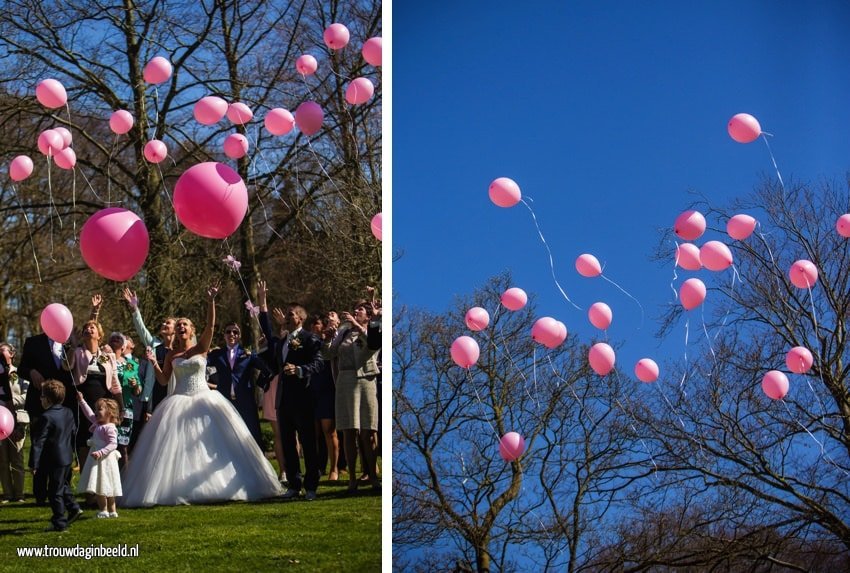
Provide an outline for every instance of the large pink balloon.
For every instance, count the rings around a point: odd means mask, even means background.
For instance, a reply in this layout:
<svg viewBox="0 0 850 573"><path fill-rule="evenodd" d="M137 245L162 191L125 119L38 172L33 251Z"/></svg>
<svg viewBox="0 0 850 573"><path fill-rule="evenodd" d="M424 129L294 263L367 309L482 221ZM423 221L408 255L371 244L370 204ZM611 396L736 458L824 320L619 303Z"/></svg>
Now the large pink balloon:
<svg viewBox="0 0 850 573"><path fill-rule="evenodd" d="M537 342L551 348L560 344L559 338L561 333L560 327L558 321L551 317L543 317L535 321L531 331L532 339Z"/></svg>
<svg viewBox="0 0 850 573"><path fill-rule="evenodd" d="M373 235L380 241L382 240L382 211L373 216L370 222L370 227Z"/></svg>
<svg viewBox="0 0 850 573"><path fill-rule="evenodd" d="M235 133L227 136L223 144L224 153L231 159L238 159L245 156L247 154L249 147L248 139L242 134Z"/></svg>
<svg viewBox="0 0 850 573"><path fill-rule="evenodd" d="M688 210L681 213L676 219L674 223L674 232L681 238L687 241L692 241L697 239L705 232L706 226L706 221L704 217L700 212L693 210Z"/></svg>
<svg viewBox="0 0 850 573"><path fill-rule="evenodd" d="M37 140L37 147L41 153L47 156L51 156L65 147L61 134L52 129L47 129L40 134Z"/></svg>
<svg viewBox="0 0 850 573"><path fill-rule="evenodd" d="M761 129L758 121L752 115L744 113L739 113L732 117L729 122L727 127L729 135L737 142L742 143L749 143L757 139L761 133Z"/></svg>
<svg viewBox="0 0 850 573"><path fill-rule="evenodd" d="M378 67L382 65L382 37L379 36L368 39L363 45L361 52L365 61L371 65Z"/></svg>
<svg viewBox="0 0 850 573"><path fill-rule="evenodd" d="M508 432L500 439L499 448L499 453L503 460L507 462L512 462L519 458L525 451L525 442L523 437L517 432Z"/></svg>
<svg viewBox="0 0 850 573"><path fill-rule="evenodd" d="M343 24L335 23L326 28L323 34L323 39L328 47L335 50L343 48L348 44L350 37L349 31Z"/></svg>
<svg viewBox="0 0 850 573"><path fill-rule="evenodd" d="M727 232L730 237L737 240L746 240L754 231L756 223L756 219L749 215L745 214L737 214L731 218L727 223Z"/></svg>
<svg viewBox="0 0 850 573"><path fill-rule="evenodd" d="M149 249L149 236L144 222L134 213L123 208L111 207L99 211L92 215L82 227L80 235L80 248L83 259L94 272L112 281L126 281L137 274L145 262Z"/></svg>
<svg viewBox="0 0 850 573"><path fill-rule="evenodd" d="M53 109L61 107L65 105L67 101L67 94L65 88L58 80L52 79L44 79L36 86L36 96L38 101L47 108Z"/></svg>
<svg viewBox="0 0 850 573"><path fill-rule="evenodd" d="M789 276L792 283L795 286L802 289L808 289L815 285L818 279L818 269L810 260L799 260L791 265L789 272Z"/></svg>
<svg viewBox="0 0 850 573"><path fill-rule="evenodd" d="M295 123L305 135L313 135L321 129L324 113L320 105L316 102L308 101L300 104L296 110L295 115Z"/></svg>
<svg viewBox="0 0 850 573"><path fill-rule="evenodd" d="M681 286L679 292L680 300L683 307L687 310L691 310L701 305L705 299L706 295L706 288L703 282L697 278L692 278L685 281Z"/></svg>
<svg viewBox="0 0 850 573"><path fill-rule="evenodd" d="M498 206L503 207L511 207L517 204L521 199L521 192L519 187L516 182L509 178L505 177L500 177L491 182L489 189L489 196L491 201Z"/></svg>
<svg viewBox="0 0 850 573"><path fill-rule="evenodd" d="M708 269L714 271L722 271L732 265L733 261L733 257L731 252L727 245L719 241L709 241L700 248L700 259L703 265Z"/></svg>
<svg viewBox="0 0 850 573"><path fill-rule="evenodd" d="M374 86L368 78L362 77L356 78L346 87L345 98L348 103L354 105L364 104L370 100L374 94Z"/></svg>
<svg viewBox="0 0 850 573"><path fill-rule="evenodd" d="M605 302L597 302L592 304L588 310L588 317L591 324L595 327L601 330L606 330L611 324L613 316L612 309Z"/></svg>
<svg viewBox="0 0 850 573"><path fill-rule="evenodd" d="M457 365L463 368L469 368L477 362L480 352L477 342L472 338L468 336L460 336L454 340L451 346L450 351L452 359Z"/></svg>
<svg viewBox="0 0 850 573"><path fill-rule="evenodd" d="M178 219L192 232L205 238L223 239L232 234L240 225L247 211L248 205L247 187L239 175L227 165L215 162L204 162L191 167L180 176L174 188L173 203Z"/></svg>
<svg viewBox="0 0 850 573"><path fill-rule="evenodd" d="M62 126L52 128L55 132L59 133L63 140L63 146L62 144L63 149L71 145L72 141L72 135L70 131L66 128Z"/></svg>
<svg viewBox="0 0 850 573"><path fill-rule="evenodd" d="M615 353L612 347L606 343L601 342L593 345L590 349L588 357L591 368L600 376L604 376L611 372L615 363Z"/></svg>
<svg viewBox="0 0 850 573"><path fill-rule="evenodd" d="M169 60L161 56L156 56L149 61L145 66L143 70L143 79L150 84L159 84L168 80L172 74L172 66Z"/></svg>
<svg viewBox="0 0 850 573"><path fill-rule="evenodd" d="M676 255L676 264L685 270L698 271L703 267L700 258L700 249L692 243L682 243L677 246Z"/></svg>
<svg viewBox="0 0 850 573"><path fill-rule="evenodd" d="M305 77L313 74L317 71L318 63L314 56L307 54L305 54L298 57L296 61L296 70Z"/></svg>
<svg viewBox="0 0 850 573"><path fill-rule="evenodd" d="M790 371L799 374L803 374L809 371L813 364L814 358L811 352L806 347L798 346L789 350L786 356L786 363Z"/></svg>
<svg viewBox="0 0 850 573"><path fill-rule="evenodd" d="M850 238L850 214L845 214L840 216L836 223L836 229L840 236L847 238Z"/></svg>
<svg viewBox="0 0 850 573"><path fill-rule="evenodd" d="M789 382L787 376L779 370L771 370L764 375L762 383L762 388L765 394L772 399L777 400L784 398L787 394L789 390Z"/></svg>
<svg viewBox="0 0 850 573"><path fill-rule="evenodd" d="M4 440L13 432L15 424L15 418L11 411L4 406L0 404L0 441Z"/></svg>
<svg viewBox="0 0 850 573"><path fill-rule="evenodd" d="M489 324L490 317L488 312L483 307L472 307L467 312L465 316L465 323L470 330L476 331L480 331L486 328Z"/></svg>
<svg viewBox="0 0 850 573"><path fill-rule="evenodd" d="M64 344L70 336L73 329L73 317L69 309L61 303L51 303L44 308L40 316L40 323L43 331L47 336L53 340Z"/></svg>
<svg viewBox="0 0 850 573"><path fill-rule="evenodd" d="M234 102L229 105L226 114L228 118L232 123L241 125L250 121L253 117L253 112L247 105L241 102Z"/></svg>
<svg viewBox="0 0 850 573"><path fill-rule="evenodd" d="M76 155L72 147L67 147L55 153L54 160L57 166L62 169L67 170L73 169L76 163Z"/></svg>
<svg viewBox="0 0 850 573"><path fill-rule="evenodd" d="M589 278L596 277L602 274L602 269L598 260L594 255L585 253L581 255L576 259L575 266L579 274Z"/></svg>
<svg viewBox="0 0 850 573"><path fill-rule="evenodd" d="M524 307L527 302L527 294L521 289L517 287L513 287L508 289L501 295L500 300L501 304L510 310L515 311Z"/></svg>
<svg viewBox="0 0 850 573"><path fill-rule="evenodd" d="M153 139L146 143L143 149L143 154L147 161L157 164L163 161L167 156L168 152L166 144L159 140Z"/></svg>
<svg viewBox="0 0 850 573"><path fill-rule="evenodd" d="M127 133L131 130L134 123L134 119L131 113L126 110L117 110L112 113L109 120L109 125L112 132L118 135L122 135Z"/></svg>
<svg viewBox="0 0 850 573"><path fill-rule="evenodd" d="M228 103L222 98L215 96L206 96L197 101L193 109L193 115L198 122L204 125L214 125L224 117L228 110Z"/></svg>
<svg viewBox="0 0 850 573"><path fill-rule="evenodd" d="M264 123L265 127L271 134L280 136L289 133L293 128L295 124L295 119L291 112L282 108L274 108L267 113L264 119Z"/></svg>
<svg viewBox="0 0 850 573"><path fill-rule="evenodd" d="M9 168L9 174L12 180L18 182L26 179L32 174L33 168L33 163L31 158L25 155L18 155L11 161Z"/></svg>
<svg viewBox="0 0 850 573"><path fill-rule="evenodd" d="M659 368L656 362L649 358L643 358L638 361L635 366L635 375L641 382L650 383L656 381L659 375Z"/></svg>

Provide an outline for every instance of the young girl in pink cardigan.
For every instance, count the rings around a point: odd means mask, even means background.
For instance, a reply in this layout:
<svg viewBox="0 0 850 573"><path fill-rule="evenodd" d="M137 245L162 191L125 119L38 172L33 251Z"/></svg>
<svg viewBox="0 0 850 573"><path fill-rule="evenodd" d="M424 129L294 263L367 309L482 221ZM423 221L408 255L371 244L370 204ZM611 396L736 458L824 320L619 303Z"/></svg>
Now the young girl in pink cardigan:
<svg viewBox="0 0 850 573"><path fill-rule="evenodd" d="M119 421L119 409L116 401L106 398L97 399L94 413L85 401L82 393L78 392L78 400L83 413L92 423L91 429L90 452L86 459L77 488L78 493L84 492L94 494L99 507L98 518L118 518L115 498L122 495L122 490L118 462L120 454L117 450L117 425Z"/></svg>

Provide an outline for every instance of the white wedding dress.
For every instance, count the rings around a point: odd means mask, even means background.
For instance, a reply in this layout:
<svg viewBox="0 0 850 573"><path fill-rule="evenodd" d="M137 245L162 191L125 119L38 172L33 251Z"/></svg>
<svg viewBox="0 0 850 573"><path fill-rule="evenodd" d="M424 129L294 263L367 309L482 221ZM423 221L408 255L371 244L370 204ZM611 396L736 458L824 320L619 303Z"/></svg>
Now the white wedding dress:
<svg viewBox="0 0 850 573"><path fill-rule="evenodd" d="M270 463L263 454L234 406L219 392L209 390L205 378L206 360L205 355L196 355L188 359L176 358L173 363L175 381L174 392L161 402L141 433L123 475L123 507L137 507L199 503L233 500L254 500L278 496L282 490Z"/></svg>

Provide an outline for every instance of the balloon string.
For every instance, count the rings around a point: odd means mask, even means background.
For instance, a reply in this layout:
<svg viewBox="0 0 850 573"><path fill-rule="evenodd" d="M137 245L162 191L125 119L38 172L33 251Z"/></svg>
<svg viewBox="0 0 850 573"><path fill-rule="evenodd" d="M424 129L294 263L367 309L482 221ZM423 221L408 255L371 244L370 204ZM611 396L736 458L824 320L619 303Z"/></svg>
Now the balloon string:
<svg viewBox="0 0 850 573"><path fill-rule="evenodd" d="M258 308L254 306L249 292L243 277L240 271L241 264L233 258L233 251L228 238L226 237L223 242L234 264L228 264L229 268L237 274L244 293L246 294L246 306L251 317L258 322L259 310ZM224 260L227 264L227 259Z"/></svg>
<svg viewBox="0 0 850 573"><path fill-rule="evenodd" d="M729 317L731 313L731 307L729 307L724 315L720 325L719 325L715 334L713 338L716 341L723 328L724 328ZM734 290L735 286L736 278L740 281L740 276L737 271L736 267L733 264L731 267L733 271L731 284L730 287L730 298L732 298L734 294Z"/></svg>
<svg viewBox="0 0 850 573"><path fill-rule="evenodd" d="M266 160L265 156L259 146L260 136L258 134L255 140L254 149L249 166L249 172L248 176L250 185L252 179L258 188L260 185L256 174L259 170L257 166L258 160L261 160L271 175L272 185L272 194L276 193L282 200L284 204L289 209L288 205L278 190L277 171L272 169L270 162ZM266 206L262 199L261 193L257 192L256 195L262 209L266 225L272 233L280 239L284 239L271 224Z"/></svg>
<svg viewBox="0 0 850 573"><path fill-rule="evenodd" d="M500 442L500 437L494 426L491 421L484 408L484 403L481 399L476 386L472 377L471 372L469 368L466 369L467 382L473 387L482 415L482 419L490 426L493 433L496 437L497 442Z"/></svg>
<svg viewBox="0 0 850 573"><path fill-rule="evenodd" d="M524 198L520 200L527 208L531 215L540 238L545 247L549 257L550 269L553 279L558 289L564 298L578 310L583 310L571 300L560 284L555 274L554 261L551 250L541 231L536 215L531 207Z"/></svg>
<svg viewBox="0 0 850 573"><path fill-rule="evenodd" d="M679 387L681 393L684 397L688 397L684 389L684 384L687 378L688 370L688 355L687 351L689 336L689 316L686 316L685 330L684 343L684 360L685 366L682 379L680 382Z"/></svg>
<svg viewBox="0 0 850 573"><path fill-rule="evenodd" d="M838 465L826 451L824 445L813 435L811 431L796 418L791 411L786 401L782 398L780 400L785 407L789 415L815 442L819 446L821 457L838 469L846 476L850 476L850 473Z"/></svg>
<svg viewBox="0 0 850 573"><path fill-rule="evenodd" d="M112 203L109 201L104 202L100 196L98 195L89 179L87 177L82 169L80 169L79 172L83 177L92 193L99 202L103 203L108 206Z"/></svg>
<svg viewBox="0 0 850 573"><path fill-rule="evenodd" d="M673 276L669 285L674 295L674 302L678 300L678 293L674 286L675 283L678 278L677 269L679 262L680 257L679 248L679 244L675 240L674 243L676 245L673 270Z"/></svg>
<svg viewBox="0 0 850 573"><path fill-rule="evenodd" d="M75 244L77 242L76 225L76 164L73 169L72 178L72 211L73 215L72 220L72 230ZM69 105L66 99L65 107L68 118L68 124L69 128L73 126ZM108 173L107 175L107 180L109 180Z"/></svg>
<svg viewBox="0 0 850 573"><path fill-rule="evenodd" d="M715 365L717 365L717 357L711 342L711 338L708 333L707 327L705 322L704 311L704 307L701 307L701 320L704 333L711 353L714 361Z"/></svg>
<svg viewBox="0 0 850 573"><path fill-rule="evenodd" d="M53 212L55 211L59 219L61 229L61 218L55 204L52 191L51 170L51 154L46 155L47 169L48 188L49 196L49 202L50 206L48 210L50 223L50 238L49 242L50 246L50 258L55 264L56 260L54 257L54 225Z"/></svg>
<svg viewBox="0 0 850 573"><path fill-rule="evenodd" d="M25 221L27 229L32 250L33 257L35 264L39 283L42 283L42 278L40 272L40 268L36 252L30 224L28 218L28 216L24 209L21 201L17 193L14 185L10 185L12 191L18 204Z"/></svg>
<svg viewBox="0 0 850 573"><path fill-rule="evenodd" d="M819 330L815 305L813 295L812 285L808 285L808 279L806 278L812 309L812 317L814 325L814 330L817 353L818 357L820 357L820 346ZM827 413L825 405L815 390L811 383L810 377L804 376L810 389L816 398L821 408L821 415L825 422ZM823 368L819 367L822 385L826 386L825 380L823 378Z"/></svg>
<svg viewBox="0 0 850 573"><path fill-rule="evenodd" d="M536 357L537 349L536 344L533 348L533 361L532 368L534 389L535 391L535 396L531 396L529 393L529 398L536 403L538 414L540 409L539 394L537 383L537 362ZM527 387L525 392L528 394Z"/></svg>
<svg viewBox="0 0 850 573"><path fill-rule="evenodd" d="M176 225L175 233L178 243L182 248L185 255L188 251L180 236L180 223L177 215L172 196L166 184L166 180L159 164L157 163L154 165L160 177L163 189L166 195L174 217L175 227Z"/></svg>
<svg viewBox="0 0 850 573"><path fill-rule="evenodd" d="M644 310L641 304L637 299L624 289L618 284L603 274L601 274L600 277L612 284L637 304L641 312L641 321L640 325L638 329L642 328L644 320Z"/></svg>
<svg viewBox="0 0 850 573"><path fill-rule="evenodd" d="M320 157L313 147L310 138L306 138L307 145L314 156L322 172L331 183L338 194L338 195L344 202L353 207L362 215L365 220L371 222L371 217L364 212L361 207L347 198L342 192L342 190L330 176L326 170L322 162Z"/></svg>
<svg viewBox="0 0 850 573"><path fill-rule="evenodd" d="M769 144L767 136L772 136L772 134L767 133L763 132L764 137L762 138L766 145L775 170L783 192L783 198L786 193L786 191L783 180L776 161Z"/></svg>

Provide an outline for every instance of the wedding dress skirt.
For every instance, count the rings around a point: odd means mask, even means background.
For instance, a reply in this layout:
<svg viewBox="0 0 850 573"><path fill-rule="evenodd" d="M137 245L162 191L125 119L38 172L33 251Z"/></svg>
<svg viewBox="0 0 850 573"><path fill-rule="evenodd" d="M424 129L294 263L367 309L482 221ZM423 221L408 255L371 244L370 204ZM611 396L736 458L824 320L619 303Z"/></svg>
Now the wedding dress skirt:
<svg viewBox="0 0 850 573"><path fill-rule="evenodd" d="M270 462L266 459L234 406L219 392L210 390L205 380L206 359L204 355L196 355L189 359L178 358L173 361L175 381L174 392L161 402L141 433L124 473L124 495L121 505L127 507L200 503L233 500L254 500L278 496L282 491Z"/></svg>

